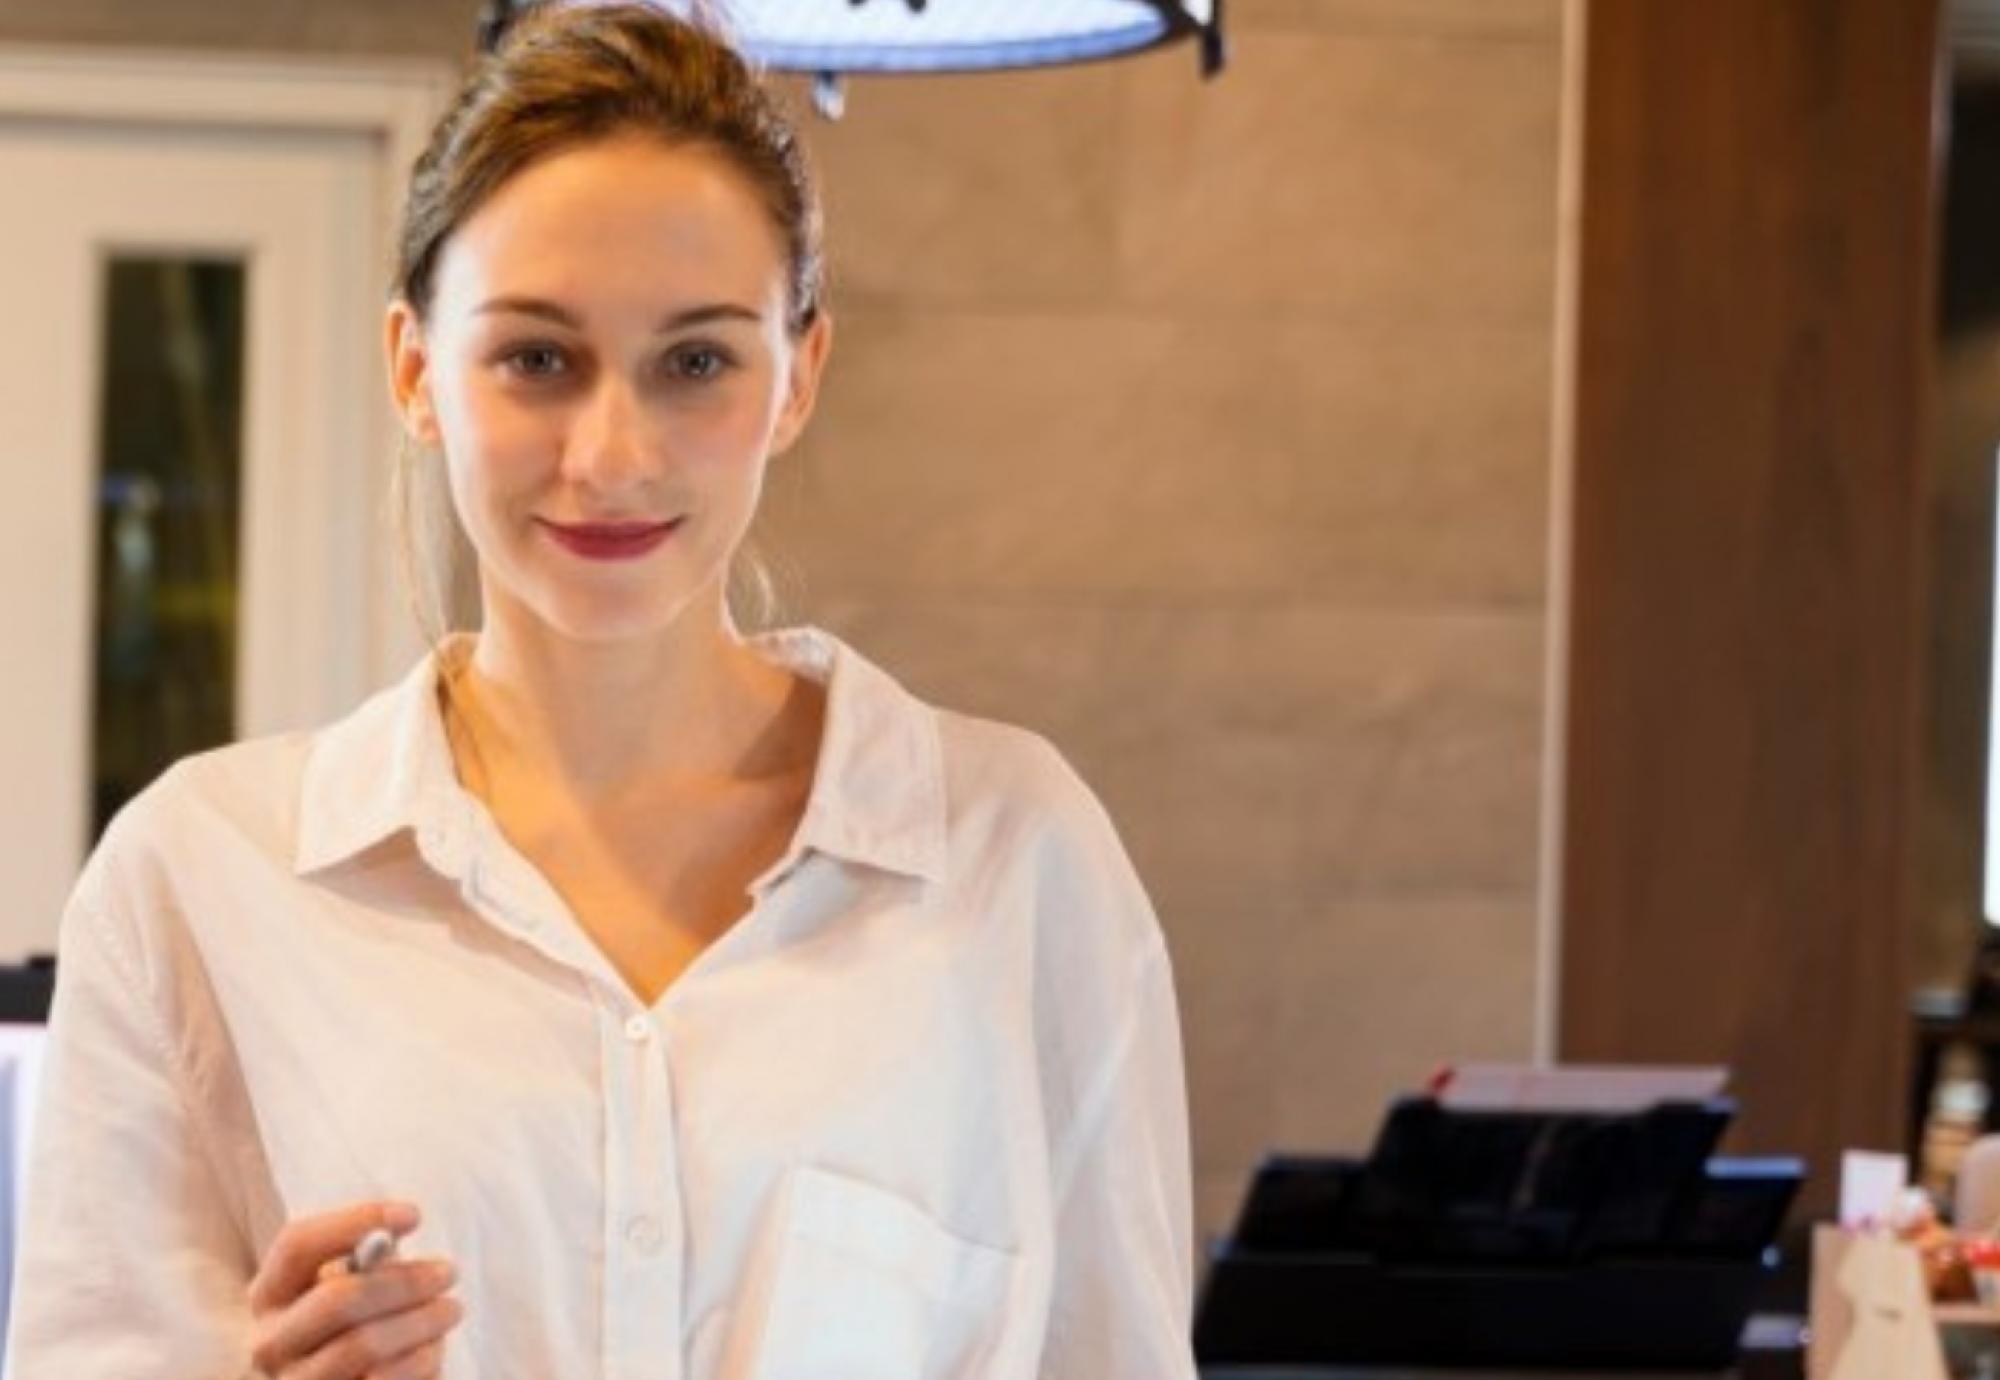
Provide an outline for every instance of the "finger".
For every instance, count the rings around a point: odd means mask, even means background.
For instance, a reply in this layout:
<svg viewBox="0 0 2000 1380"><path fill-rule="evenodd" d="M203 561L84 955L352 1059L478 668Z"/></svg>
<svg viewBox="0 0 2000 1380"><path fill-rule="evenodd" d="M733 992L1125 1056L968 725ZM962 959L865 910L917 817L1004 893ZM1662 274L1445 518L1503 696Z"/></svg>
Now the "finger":
<svg viewBox="0 0 2000 1380"><path fill-rule="evenodd" d="M363 1275L336 1275L321 1282L289 1308L269 1319L260 1341L260 1364L306 1357L337 1341L343 1334L433 1303L456 1277L449 1260L424 1260L389 1264Z"/></svg>
<svg viewBox="0 0 2000 1380"><path fill-rule="evenodd" d="M285 1373L288 1380L360 1380L373 1374L376 1369L414 1349L438 1341L463 1318L463 1305L455 1298L445 1295L413 1309L385 1316L340 1333Z"/></svg>
<svg viewBox="0 0 2000 1380"><path fill-rule="evenodd" d="M273 1241L249 1287L249 1300L254 1314L285 1307L317 1283L322 1265L347 1253L371 1230L382 1227L400 1236L414 1229L421 1217L415 1204L391 1201L369 1201L288 1222Z"/></svg>
<svg viewBox="0 0 2000 1380"><path fill-rule="evenodd" d="M368 1374L367 1380L438 1380L442 1373L444 1343L440 1340L427 1343L388 1362L380 1364Z"/></svg>

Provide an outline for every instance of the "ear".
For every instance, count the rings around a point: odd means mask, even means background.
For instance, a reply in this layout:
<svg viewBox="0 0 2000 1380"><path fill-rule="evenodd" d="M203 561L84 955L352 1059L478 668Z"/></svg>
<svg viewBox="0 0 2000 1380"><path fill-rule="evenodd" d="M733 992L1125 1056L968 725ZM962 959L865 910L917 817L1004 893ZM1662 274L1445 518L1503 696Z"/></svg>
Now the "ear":
<svg viewBox="0 0 2000 1380"><path fill-rule="evenodd" d="M774 457L789 449L803 431L814 409L819 385L832 343L833 323L830 313L822 309L806 332L795 342L788 374L786 395L774 430L771 453Z"/></svg>
<svg viewBox="0 0 2000 1380"><path fill-rule="evenodd" d="M391 394L407 435L421 444L436 446L441 441L430 391L430 357L422 321L409 303L399 298L391 302L385 318L386 351Z"/></svg>

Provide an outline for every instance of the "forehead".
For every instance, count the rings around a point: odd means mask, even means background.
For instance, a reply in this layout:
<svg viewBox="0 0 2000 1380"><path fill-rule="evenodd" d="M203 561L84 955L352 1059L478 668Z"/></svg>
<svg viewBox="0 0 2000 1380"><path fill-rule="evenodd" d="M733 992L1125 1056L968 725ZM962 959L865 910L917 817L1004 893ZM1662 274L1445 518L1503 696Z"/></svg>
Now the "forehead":
<svg viewBox="0 0 2000 1380"><path fill-rule="evenodd" d="M723 298L759 305L784 289L783 251L777 230L747 179L719 153L698 145L673 145L645 137L622 137L565 150L531 164L506 182L448 238L439 257L437 283L439 308L468 308L496 293L529 295L582 304L627 305L637 314L662 305Z"/></svg>

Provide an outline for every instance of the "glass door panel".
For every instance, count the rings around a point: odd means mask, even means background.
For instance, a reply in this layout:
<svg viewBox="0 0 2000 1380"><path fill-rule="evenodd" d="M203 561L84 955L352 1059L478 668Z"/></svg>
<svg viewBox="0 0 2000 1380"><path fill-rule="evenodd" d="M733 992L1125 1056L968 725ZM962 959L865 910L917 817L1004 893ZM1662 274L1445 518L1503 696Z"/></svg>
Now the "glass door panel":
<svg viewBox="0 0 2000 1380"><path fill-rule="evenodd" d="M235 733L239 595L245 287L246 272L241 261L117 255L105 261L103 277L103 381L100 398L92 785L92 839L127 801L180 756L228 742Z"/></svg>

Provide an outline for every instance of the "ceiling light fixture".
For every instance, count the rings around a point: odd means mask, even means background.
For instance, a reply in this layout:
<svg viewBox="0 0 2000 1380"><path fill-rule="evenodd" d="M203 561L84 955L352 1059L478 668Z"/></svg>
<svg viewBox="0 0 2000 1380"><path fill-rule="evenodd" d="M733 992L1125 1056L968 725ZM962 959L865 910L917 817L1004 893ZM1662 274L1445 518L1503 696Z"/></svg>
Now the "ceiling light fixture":
<svg viewBox="0 0 2000 1380"><path fill-rule="evenodd" d="M844 103L841 80L849 74L976 72L1078 63L1132 54L1190 39L1198 45L1202 74L1213 78L1225 64L1221 0L721 0L652 0L675 13L717 12L742 49L767 68L813 75L815 106L828 118L838 118ZM521 0L490 0L481 21L481 44L490 48L522 5Z"/></svg>

